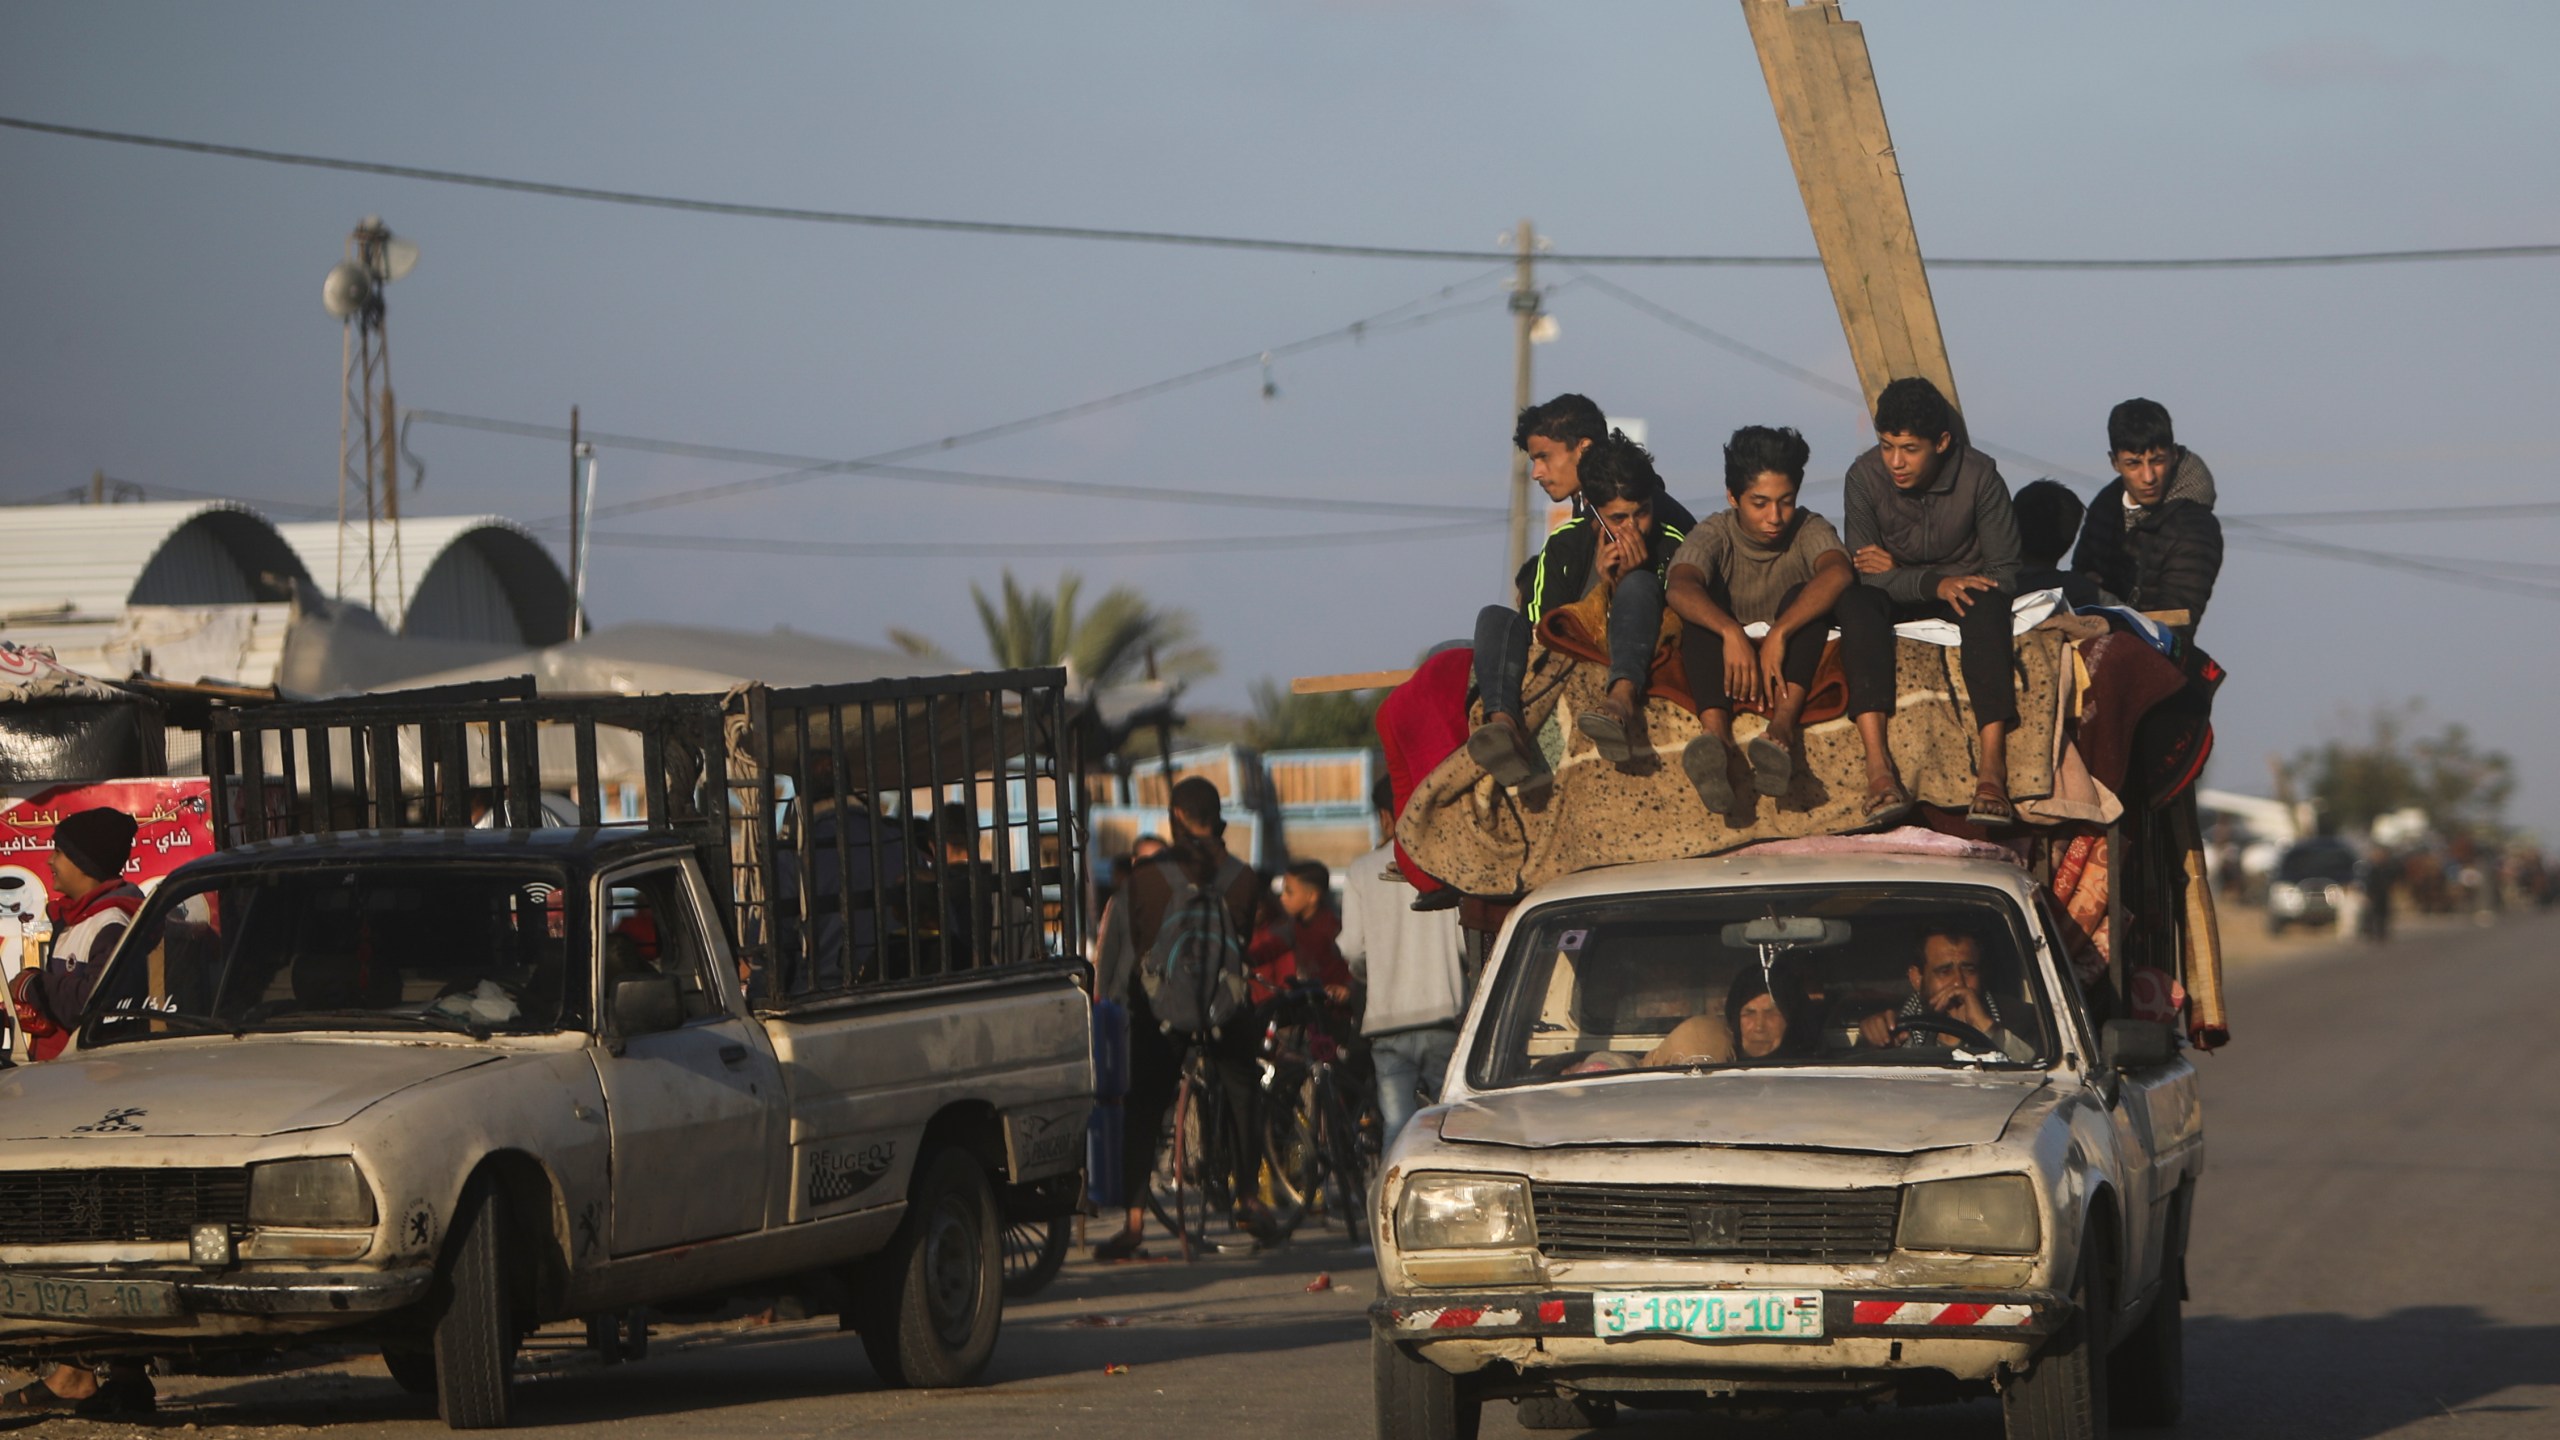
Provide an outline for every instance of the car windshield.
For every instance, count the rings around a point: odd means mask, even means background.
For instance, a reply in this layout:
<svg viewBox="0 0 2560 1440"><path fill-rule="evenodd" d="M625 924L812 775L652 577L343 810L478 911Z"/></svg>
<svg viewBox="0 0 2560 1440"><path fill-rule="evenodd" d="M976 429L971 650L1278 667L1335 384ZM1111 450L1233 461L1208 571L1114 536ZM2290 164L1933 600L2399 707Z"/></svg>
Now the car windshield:
<svg viewBox="0 0 2560 1440"><path fill-rule="evenodd" d="M2299 846L2286 852L2279 861L2277 878L2297 883L2312 880L2344 880L2352 878L2356 865L2356 856L2352 850L2343 846Z"/></svg>
<svg viewBox="0 0 2560 1440"><path fill-rule="evenodd" d="M480 1036L582 1027L587 1009L584 967L571 968L573 904L564 906L564 874L531 866L455 867L388 864L266 870L195 880L180 874L158 888L100 982L84 1044L182 1034L266 1031L445 1031Z"/></svg>
<svg viewBox="0 0 2560 1440"><path fill-rule="evenodd" d="M1982 887L1893 885L1778 888L1610 898L1544 907L1526 919L1493 982L1470 1074L1478 1086L1501 1087L1628 1071L1783 1065L2042 1065L2055 1052L2053 1008L2035 968L2019 909L2008 896Z"/></svg>

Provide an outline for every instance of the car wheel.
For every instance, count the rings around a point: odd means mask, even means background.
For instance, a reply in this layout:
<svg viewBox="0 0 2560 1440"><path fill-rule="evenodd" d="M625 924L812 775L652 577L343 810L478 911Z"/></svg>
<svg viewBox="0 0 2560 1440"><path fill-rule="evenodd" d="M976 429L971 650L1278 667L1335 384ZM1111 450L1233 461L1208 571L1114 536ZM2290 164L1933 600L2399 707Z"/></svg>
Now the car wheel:
<svg viewBox="0 0 2560 1440"><path fill-rule="evenodd" d="M2112 1311L2103 1253L2086 1240L2081 1249L2080 1276L2072 1295L2077 1314L2046 1345L2026 1373L2011 1376L2001 1390L2006 1440L2104 1440L2108 1430L2106 1322Z"/></svg>
<svg viewBox="0 0 2560 1440"><path fill-rule="evenodd" d="M453 1227L453 1241L435 1299L431 1360L440 1416L453 1429L499 1428L508 1424L515 1355L519 1339L512 1305L505 1209L493 1187L481 1181L468 1193Z"/></svg>
<svg viewBox="0 0 2560 1440"><path fill-rule="evenodd" d="M2144 1321L2120 1342L2110 1360L2109 1389L2112 1419L2118 1424L2139 1429L2178 1425L2183 1411L2183 1326L2184 1258L2182 1252L2165 1257L2160 1292Z"/></svg>
<svg viewBox="0 0 2560 1440"><path fill-rule="evenodd" d="M1617 1408L1613 1400L1560 1396L1523 1398L1517 1402L1515 1418L1523 1429L1580 1431L1613 1426L1617 1419Z"/></svg>
<svg viewBox="0 0 2560 1440"><path fill-rule="evenodd" d="M1383 1336L1372 1335L1375 1410L1378 1440L1477 1440L1482 1405L1455 1376Z"/></svg>
<svg viewBox="0 0 2560 1440"><path fill-rule="evenodd" d="M406 1394L429 1397L437 1393L437 1373L434 1354L430 1347L385 1344L382 1349L382 1358L393 1380Z"/></svg>
<svg viewBox="0 0 2560 1440"><path fill-rule="evenodd" d="M985 1172L964 1150L944 1149L930 1157L910 1197L907 1211L888 1248L865 1265L852 1318L874 1369L892 1386L939 1389L971 1383L983 1369L997 1341L1002 1309L1002 1266L994 1201Z"/></svg>

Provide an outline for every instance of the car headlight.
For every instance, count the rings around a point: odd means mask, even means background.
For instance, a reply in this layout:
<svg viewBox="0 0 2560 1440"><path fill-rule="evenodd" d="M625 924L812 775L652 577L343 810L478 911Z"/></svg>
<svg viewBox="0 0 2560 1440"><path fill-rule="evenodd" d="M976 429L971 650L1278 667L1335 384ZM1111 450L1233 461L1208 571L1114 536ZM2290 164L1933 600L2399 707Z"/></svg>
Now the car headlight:
<svg viewBox="0 0 2560 1440"><path fill-rule="evenodd" d="M376 1223L377 1211L370 1189L350 1156L268 1162L250 1166L248 1217L252 1224L281 1225L370 1226Z"/></svg>
<svg viewBox="0 0 2560 1440"><path fill-rule="evenodd" d="M2034 1254L2039 1248L2040 1224L2034 1187L2028 1176L2011 1174L1919 1183L1905 1188L1898 1232L1898 1245L1907 1249L1999 1254Z"/></svg>
<svg viewBox="0 0 2560 1440"><path fill-rule="evenodd" d="M1527 1183L1516 1178L1446 1173L1423 1173L1409 1180L1399 1199L1395 1216L1396 1243L1405 1250L1526 1247L1532 1242L1533 1230Z"/></svg>

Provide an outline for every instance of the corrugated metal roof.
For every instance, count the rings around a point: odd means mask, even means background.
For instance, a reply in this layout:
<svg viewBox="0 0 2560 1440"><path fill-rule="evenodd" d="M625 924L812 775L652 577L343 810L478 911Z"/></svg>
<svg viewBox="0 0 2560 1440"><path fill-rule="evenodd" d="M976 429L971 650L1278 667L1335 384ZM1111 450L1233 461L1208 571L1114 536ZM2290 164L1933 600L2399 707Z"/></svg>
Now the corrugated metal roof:
<svg viewBox="0 0 2560 1440"><path fill-rule="evenodd" d="M11 507L0 511L0 535L6 535L7 562L0 565L0 619L64 613L71 617L112 620L130 603L193 605L260 602L286 598L280 581L309 575L298 554L261 515L241 504L218 501Z"/></svg>
<svg viewBox="0 0 2560 1440"><path fill-rule="evenodd" d="M532 531L501 516L403 517L399 576L406 589L397 606L401 632L419 637L541 645L566 637L568 597L566 575ZM333 521L291 523L277 528L325 591L333 591L338 569L338 525ZM355 567L350 565L350 589L356 588ZM363 603L363 595L338 596Z"/></svg>

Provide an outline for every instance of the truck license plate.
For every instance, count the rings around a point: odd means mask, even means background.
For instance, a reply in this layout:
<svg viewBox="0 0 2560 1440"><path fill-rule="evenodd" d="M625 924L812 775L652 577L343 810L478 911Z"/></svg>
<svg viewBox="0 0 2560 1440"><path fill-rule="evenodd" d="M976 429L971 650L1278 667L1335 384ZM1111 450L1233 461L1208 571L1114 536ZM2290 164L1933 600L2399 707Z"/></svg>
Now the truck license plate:
<svg viewBox="0 0 2560 1440"><path fill-rule="evenodd" d="M0 1272L0 1315L39 1318L80 1319L119 1319L175 1316L181 1314L176 1285L163 1281L61 1278Z"/></svg>
<svg viewBox="0 0 2560 1440"><path fill-rule="evenodd" d="M1818 1291L1725 1290L1697 1292L1599 1292L1594 1295L1594 1332L1601 1338L1663 1335L1704 1339L1760 1337L1819 1338L1824 1334L1822 1294Z"/></svg>

